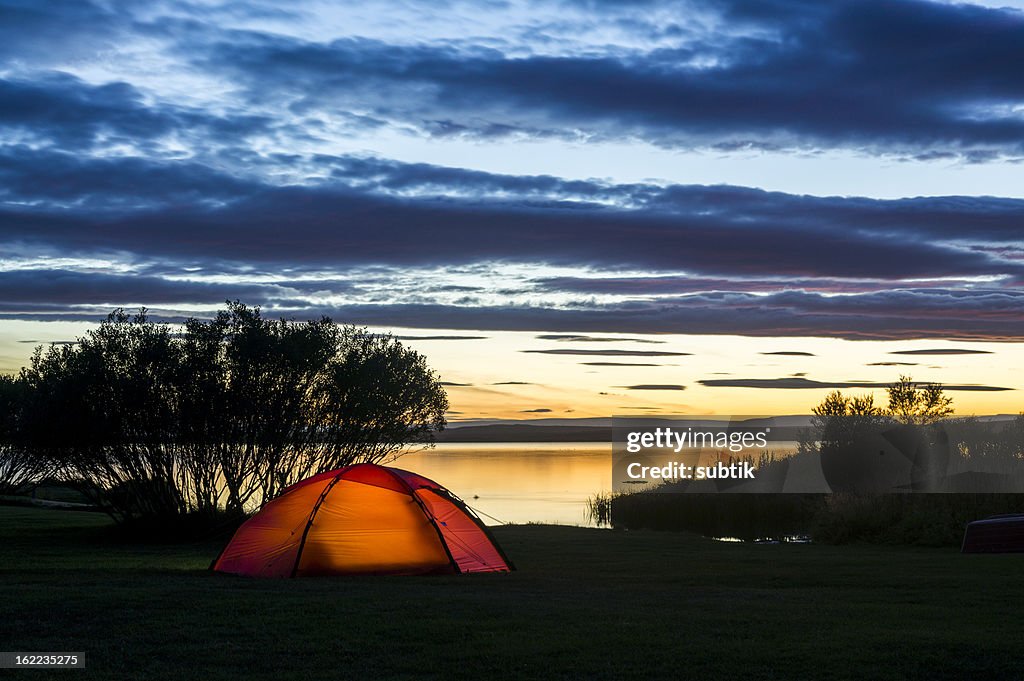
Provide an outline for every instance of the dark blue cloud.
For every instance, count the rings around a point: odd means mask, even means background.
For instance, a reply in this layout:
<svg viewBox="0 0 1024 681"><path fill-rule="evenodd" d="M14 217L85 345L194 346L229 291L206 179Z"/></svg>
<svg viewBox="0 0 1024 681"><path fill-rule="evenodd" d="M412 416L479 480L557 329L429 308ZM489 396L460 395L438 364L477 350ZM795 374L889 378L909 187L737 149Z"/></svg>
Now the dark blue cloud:
<svg viewBox="0 0 1024 681"><path fill-rule="evenodd" d="M0 200L18 204L35 203L55 209L64 206L69 209L63 215L94 215L101 213L116 215L129 211L157 207L171 207L185 205L214 205L235 200L259 189L258 185L194 160L149 159L136 156L100 158L50 149L35 149L26 145L10 145L0 149Z"/></svg>
<svg viewBox="0 0 1024 681"><path fill-rule="evenodd" d="M66 148L91 144L101 132L136 141L174 129L186 131L186 143L198 150L211 141L284 126L293 139L316 140L325 115L355 131L391 126L437 136L545 136L579 139L644 139L659 145L724 149L847 148L930 159L962 156L979 161L1024 154L1024 121L1014 112L1024 95L1016 64L1024 62L1024 14L1013 10L915 0L840 0L836 2L657 2L657 21L622 3L568 3L589 13L560 18L563 2L537 2L530 7L532 29L515 36L457 40L384 41L352 36L319 42L237 27L251 18L301 22L304 11L233 3L100 3L60 0L43 8L36 2L1 2L0 56L22 73L3 85L1 101L19 104L0 108L0 121L50 136ZM230 83L222 100L205 113L189 109L122 80L93 86L51 69L88 58L103 62L113 55L134 66L132 48L141 44L184 72ZM602 20L634 37L633 46L593 45L588 49L546 50L546 23L571 36L574 20L582 30ZM212 112L247 107L262 111L275 120ZM424 3L417 11L440 16L448 8Z"/></svg>
<svg viewBox="0 0 1024 681"><path fill-rule="evenodd" d="M848 307L846 297L826 297L808 293L804 299L771 295L683 301L630 302L575 308L512 306L473 306L414 303L323 305L313 300L301 305L275 305L270 315L304 319L327 315L339 321L376 326L448 329L457 328L496 331L530 331L603 332L610 328L626 333L729 334L769 337L788 336L810 336L873 340L921 339L939 337L958 340L1020 342L1024 305L1013 313L987 314L983 301L962 300L956 315L933 314L927 307L916 308L875 293L869 305L858 304ZM102 310L81 311L61 302L5 304L0 317L14 319L60 319L96 321ZM620 351L631 356L650 356L643 351ZM179 321L187 315L164 315L170 321ZM593 350L587 354L610 355L608 351Z"/></svg>
<svg viewBox="0 0 1024 681"><path fill-rule="evenodd" d="M275 294L275 288L250 284L219 284L191 281L176 281L158 277L141 276L134 274L117 274L46 269L24 269L0 272L0 306L7 310L14 304L31 307L49 305L57 309L85 305L107 305L116 306L130 303L148 305L191 302L219 305L228 299L244 299L254 304L264 303Z"/></svg>
<svg viewBox="0 0 1024 681"><path fill-rule="evenodd" d="M55 60L74 59L95 56L102 50L109 50L117 45L119 34L128 27L131 19L114 9L83 0L48 0L44 3L33 0L4 0L0 5L0 61L43 63L47 64Z"/></svg>
<svg viewBox="0 0 1024 681"><path fill-rule="evenodd" d="M480 192L467 199L436 196L405 197L335 184L279 187L239 179L209 168L147 166L152 177L168 179L162 183L147 183L142 163L97 161L81 167L68 182L47 185L32 180L54 174L36 163L20 178L17 163L5 164L10 187L21 187L27 203L50 195L51 201L82 205L59 209L45 203L27 208L12 195L6 209L0 208L0 234L6 240L68 250L119 250L169 260L216 259L229 262L303 264L425 266L501 261L688 271L712 276L802 278L808 277L901 279L928 277L1024 277L1024 263L965 246L962 241L1014 242L1024 201L974 199L944 209L947 199L918 199L893 202L861 199L821 199L725 187L675 186L663 191L673 199L641 208L615 208L595 203L495 196ZM93 206L104 202L108 208L149 200L161 194L165 205L107 215ZM171 199L199 190L194 177L210 184L210 203L193 200L180 205ZM935 219L937 212L956 212L962 227L954 233L949 222ZM713 202L716 208L695 209Z"/></svg>
<svg viewBox="0 0 1024 681"><path fill-rule="evenodd" d="M88 83L70 74L58 71L43 71L16 78L0 78L0 127L9 134L29 140L33 146L50 146L63 150L82 151L121 145L151 154L160 151L154 143L174 133L180 133L199 146L216 146L231 142L242 143L251 135L268 131L275 126L272 120L264 116L242 113L228 115L162 102L151 103L138 88L128 82L116 81L98 85Z"/></svg>
<svg viewBox="0 0 1024 681"><path fill-rule="evenodd" d="M390 134L646 141L670 147L746 149L840 148L916 158L990 160L1024 154L1023 14L1013 11L905 0L819 3L793 0L612 3L595 0L538 1L518 34L483 39L387 41L353 37L318 42L253 30L247 21L288 22L301 14L269 5L174 3L0 2L0 249L12 257L0 279L3 315L94 319L97 306L136 303L183 307L239 297L300 318L324 312L345 320L388 325L557 332L582 342L588 333L726 333L884 338L1020 339L1024 334L1023 200L988 197L925 197L896 200L802 196L740 187L582 181L543 175L515 176L331 152L361 146L358 135L391 127ZM415 281L415 273L522 265L556 265L574 274L521 276L503 289L474 282ZM572 21L589 30L609 26L634 38L628 45L573 44ZM104 259L130 264L133 274L95 271ZM417 12L444 12L439 6L419 1ZM186 93L194 82L215 90Z"/></svg>
<svg viewBox="0 0 1024 681"><path fill-rule="evenodd" d="M461 267L503 262L542 263L598 268L610 277L539 277L511 296L534 290L571 296L559 309L478 308L471 295L487 292L479 286L419 285L421 308L346 306L362 322L409 326L550 331L575 336L612 329L628 333L667 332L826 335L854 338L954 337L1009 339L1024 335L1024 299L1018 287L1024 264L1015 254L1024 200L944 197L890 201L855 198L815 198L731 187L565 184L548 177L508 177L375 160L368 163L368 184L355 188L335 179L303 186L278 186L199 162L87 157L20 145L0 150L0 243L17 252L99 257L113 253L138 263L139 275L163 279L164 301L170 304L175 286L181 303L224 299L224 292L240 291L300 316L320 308L323 295L357 296L373 285L385 299L406 268ZM199 288L171 280L187 272L189 280L224 274L241 283L233 288ZM138 303L126 285L123 297L88 298L69 288L61 299L69 303ZM469 309L432 305L432 295L466 293ZM245 281L277 274L275 287L244 288ZM623 208L584 199L590 193L622 198ZM632 300L595 305L589 295L610 293ZM649 277L616 277L618 267L651 271ZM360 167L360 159L333 158L333 167ZM29 314L31 310L8 308L9 314ZM938 278L929 284L909 280L924 277ZM683 269L688 276L657 274ZM297 276L327 270L334 275Z"/></svg>
<svg viewBox="0 0 1024 681"><path fill-rule="evenodd" d="M324 314L355 323L430 328L460 328L490 330L600 332L611 328L625 333L730 334L771 337L782 336L814 336L872 340L914 339L943 337L951 339L1018 342L1024 334L1024 296L1017 294L1018 304L1016 311L991 314L986 310L984 301L961 300L956 315L935 314L927 305L910 305L898 298L894 300L882 294L873 294L867 304L844 297L826 297L816 293L796 297L739 295L724 298L616 303L572 309L516 306L479 306L471 307L425 304L313 306L297 311L302 316Z"/></svg>
<svg viewBox="0 0 1024 681"><path fill-rule="evenodd" d="M166 113L146 106L138 89L128 83L118 82L97 86L87 84L72 75L58 72L39 73L30 79L0 79L0 123L7 131L24 133L38 143L51 143L65 149L79 149L90 147L100 135L108 135L133 145L144 144L152 138L168 134L176 127L174 118Z"/></svg>
<svg viewBox="0 0 1024 681"><path fill-rule="evenodd" d="M253 100L263 101L270 91L304 110L364 105L377 115L437 136L458 135L503 136L514 134L573 136L579 131L603 137L640 137L663 145L784 148L794 146L843 147L915 154L964 154L975 160L1023 153L1024 121L1007 110L1024 99L1024 88L1015 65L1024 62L1024 17L1020 12L910 0L826 3L775 3L759 8L747 3L725 3L725 15L755 28L743 34L709 34L695 44L637 52L573 55L509 56L499 50L470 45L398 45L354 37L321 44L253 33L245 39L222 40L206 35L210 47L194 57L201 68L229 75L248 85ZM724 9L710 2L711 12Z"/></svg>

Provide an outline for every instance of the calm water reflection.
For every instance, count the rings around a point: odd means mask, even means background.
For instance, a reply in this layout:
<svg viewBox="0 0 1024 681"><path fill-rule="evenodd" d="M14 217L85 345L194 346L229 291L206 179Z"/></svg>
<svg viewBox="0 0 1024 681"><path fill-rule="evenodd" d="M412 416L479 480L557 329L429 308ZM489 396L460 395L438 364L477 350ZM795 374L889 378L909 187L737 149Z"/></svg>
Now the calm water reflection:
<svg viewBox="0 0 1024 681"><path fill-rule="evenodd" d="M459 443L439 444L435 449L405 455L390 465L417 472L442 484L473 507L502 521L515 523L536 522L593 526L586 512L586 500L597 493L611 490L611 445L607 443ZM489 525L496 522L481 515Z"/></svg>

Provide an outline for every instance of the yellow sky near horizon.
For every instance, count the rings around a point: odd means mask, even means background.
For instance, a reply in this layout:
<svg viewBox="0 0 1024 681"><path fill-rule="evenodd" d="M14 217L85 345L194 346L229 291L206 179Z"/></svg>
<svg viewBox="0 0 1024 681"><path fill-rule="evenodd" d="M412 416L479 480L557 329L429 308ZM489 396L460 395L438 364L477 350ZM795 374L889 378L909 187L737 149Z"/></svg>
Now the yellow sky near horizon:
<svg viewBox="0 0 1024 681"><path fill-rule="evenodd" d="M451 405L450 420L604 417L631 414L688 414L753 415L806 414L840 383L855 382L888 383L903 375L948 386L969 385L997 386L1012 389L998 392L949 390L958 415L1016 413L1024 410L1024 345L1015 343L957 342L937 339L904 341L856 341L809 337L772 338L700 335L587 334L577 341L540 339L541 333L392 328L371 330L392 332L423 355L445 383ZM0 370L11 372L27 364L35 345L76 339L94 324L70 322L3 321L0 325ZM827 386L806 389L708 386L699 381L766 381L792 379L822 382ZM690 353L683 355L656 355L546 354L551 351ZM873 393L878 404L885 404L885 388L855 388L841 388L853 394ZM923 350L978 350L985 354L893 354ZM480 339L430 339L428 337L484 336ZM636 389L629 386L662 386L657 389ZM632 366L598 365L594 362Z"/></svg>

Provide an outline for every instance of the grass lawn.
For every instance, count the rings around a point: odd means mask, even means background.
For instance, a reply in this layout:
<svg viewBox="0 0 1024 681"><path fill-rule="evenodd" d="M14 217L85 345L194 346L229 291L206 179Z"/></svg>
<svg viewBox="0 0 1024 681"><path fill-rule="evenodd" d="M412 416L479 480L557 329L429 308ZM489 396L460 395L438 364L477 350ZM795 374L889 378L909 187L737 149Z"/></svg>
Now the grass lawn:
<svg viewBox="0 0 1024 681"><path fill-rule="evenodd" d="M632 532L544 526L505 526L493 532L519 569L506 576L328 578L269 581L214 575L205 570L222 542L184 545L125 545L109 540L103 516L80 512L0 506L0 651L85 651L88 669L0 673L27 678L158 679L514 679L674 678L810 679L1024 679L1024 555L964 556L953 550L893 547L725 544L681 533Z"/></svg>

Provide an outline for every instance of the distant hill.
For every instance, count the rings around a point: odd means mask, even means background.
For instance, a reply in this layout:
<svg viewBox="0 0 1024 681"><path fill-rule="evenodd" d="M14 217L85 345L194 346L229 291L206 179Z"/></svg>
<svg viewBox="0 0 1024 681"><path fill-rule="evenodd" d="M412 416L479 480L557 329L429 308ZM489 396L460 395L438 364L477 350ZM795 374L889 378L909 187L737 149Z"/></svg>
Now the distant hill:
<svg viewBox="0 0 1024 681"><path fill-rule="evenodd" d="M485 442L612 442L612 418L596 418L564 419L560 418L534 419L524 422L495 420L487 421L453 422L443 431L435 435L438 443ZM798 429L810 427L812 417L808 415L784 415L768 417L738 417L731 423L751 427L772 426L779 439L796 439ZM721 425L722 421L709 417L678 417L674 418L634 416L628 418L631 425L638 427L672 426L676 427L689 426L695 427ZM1012 413L977 417L982 421L998 421L1016 418Z"/></svg>
<svg viewBox="0 0 1024 681"><path fill-rule="evenodd" d="M463 426L449 428L435 435L438 443L471 442L611 442L612 428L605 426L585 426L506 424Z"/></svg>

